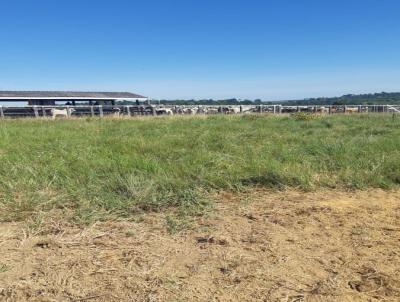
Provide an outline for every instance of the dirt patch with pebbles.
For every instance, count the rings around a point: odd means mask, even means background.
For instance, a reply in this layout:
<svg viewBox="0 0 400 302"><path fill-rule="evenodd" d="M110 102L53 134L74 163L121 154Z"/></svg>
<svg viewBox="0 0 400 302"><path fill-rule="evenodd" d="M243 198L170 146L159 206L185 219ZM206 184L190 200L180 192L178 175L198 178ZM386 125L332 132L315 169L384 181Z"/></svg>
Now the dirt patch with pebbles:
<svg viewBox="0 0 400 302"><path fill-rule="evenodd" d="M0 301L293 301L400 301L400 191L386 191L376 190L350 193L333 191L306 193L292 191L272 192L259 190L240 194L222 193L215 196L216 207L206 215L195 219L191 229L172 234L168 233L166 225L166 214L146 214L141 222L105 222L82 228L67 223L55 214L50 216L39 227L31 228L23 223L0 223Z"/></svg>

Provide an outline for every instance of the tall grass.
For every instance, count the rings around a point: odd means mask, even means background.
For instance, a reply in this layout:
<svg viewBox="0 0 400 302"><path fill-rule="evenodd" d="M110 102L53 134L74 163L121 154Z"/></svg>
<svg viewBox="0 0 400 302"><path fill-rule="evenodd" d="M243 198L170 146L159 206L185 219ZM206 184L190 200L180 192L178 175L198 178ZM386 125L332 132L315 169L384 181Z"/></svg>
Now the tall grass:
<svg viewBox="0 0 400 302"><path fill-rule="evenodd" d="M10 120L0 122L0 220L23 219L35 213L55 208L71 208L79 219L98 219L102 216L129 216L135 212L145 210L157 210L172 206L190 210L200 208L206 204L207 192L217 190L238 190L250 186L260 186L276 189L294 187L304 190L312 190L322 187L328 188L363 189L368 187L393 188L400 184L400 120L384 115L334 116L305 121L284 117L250 115L246 116L229 116L154 118L112 120L86 119L52 121L48 120Z"/></svg>

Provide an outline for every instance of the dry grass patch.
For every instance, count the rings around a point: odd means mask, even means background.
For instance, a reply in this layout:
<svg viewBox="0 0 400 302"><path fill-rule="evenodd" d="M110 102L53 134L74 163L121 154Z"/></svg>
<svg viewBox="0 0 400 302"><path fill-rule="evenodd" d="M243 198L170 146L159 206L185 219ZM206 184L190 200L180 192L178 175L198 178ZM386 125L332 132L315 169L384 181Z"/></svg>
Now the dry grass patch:
<svg viewBox="0 0 400 302"><path fill-rule="evenodd" d="M120 221L95 223L89 227L79 227L57 217L57 213L44 217L39 225L27 227L26 223L0 223L0 264L8 269L0 270L0 301L244 301L398 301L400 297L400 228L398 222L400 218L400 192L375 190L360 192L325 191L310 193L296 191L274 192L261 190L244 193L222 193L214 196L216 203L215 210L204 216L193 218L192 227L170 234L166 222L167 216L174 217L172 213L152 213L144 215L138 223Z"/></svg>

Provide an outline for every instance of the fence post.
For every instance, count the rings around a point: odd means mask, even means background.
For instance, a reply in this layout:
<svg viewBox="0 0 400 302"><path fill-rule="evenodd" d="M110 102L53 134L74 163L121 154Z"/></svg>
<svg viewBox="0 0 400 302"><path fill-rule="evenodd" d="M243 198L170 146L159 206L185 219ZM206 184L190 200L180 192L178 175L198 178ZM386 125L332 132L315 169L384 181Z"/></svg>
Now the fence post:
<svg viewBox="0 0 400 302"><path fill-rule="evenodd" d="M328 114L331 115L332 113L332 107L333 106L329 105L328 110Z"/></svg>
<svg viewBox="0 0 400 302"><path fill-rule="evenodd" d="M358 113L361 113L362 111L362 107L360 104L358 107Z"/></svg>
<svg viewBox="0 0 400 302"><path fill-rule="evenodd" d="M155 107L151 107L152 111L152 115L155 116L156 114L156 108Z"/></svg>
<svg viewBox="0 0 400 302"><path fill-rule="evenodd" d="M33 107L35 118L38 118L39 116L38 108L35 106Z"/></svg>
<svg viewBox="0 0 400 302"><path fill-rule="evenodd" d="M127 114L130 118L131 116L130 106L126 106Z"/></svg>
<svg viewBox="0 0 400 302"><path fill-rule="evenodd" d="M276 114L276 105L273 105L273 114Z"/></svg>
<svg viewBox="0 0 400 302"><path fill-rule="evenodd" d="M91 117L94 117L95 116L93 104L92 106L91 104L90 109L91 113Z"/></svg>
<svg viewBox="0 0 400 302"><path fill-rule="evenodd" d="M41 107L42 112L42 116L45 117L46 117L46 111L44 106Z"/></svg>
<svg viewBox="0 0 400 302"><path fill-rule="evenodd" d="M103 116L103 106L101 105L99 105L99 112L101 119Z"/></svg>
<svg viewBox="0 0 400 302"><path fill-rule="evenodd" d="M4 118L4 116L3 105L0 105L0 117L3 118Z"/></svg>
<svg viewBox="0 0 400 302"><path fill-rule="evenodd" d="M347 108L346 104L343 108L344 108L343 111L345 114L347 110Z"/></svg>

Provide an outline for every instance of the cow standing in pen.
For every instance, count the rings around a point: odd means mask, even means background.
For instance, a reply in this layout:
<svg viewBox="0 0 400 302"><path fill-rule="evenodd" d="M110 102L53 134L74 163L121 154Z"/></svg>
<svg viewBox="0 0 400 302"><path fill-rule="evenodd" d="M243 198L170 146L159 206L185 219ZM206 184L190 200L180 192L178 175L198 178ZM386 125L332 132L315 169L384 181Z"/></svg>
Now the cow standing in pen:
<svg viewBox="0 0 400 302"><path fill-rule="evenodd" d="M52 108L51 110L51 114L53 119L56 119L56 117L63 117L67 118L76 110L71 108L62 109L58 109Z"/></svg>

